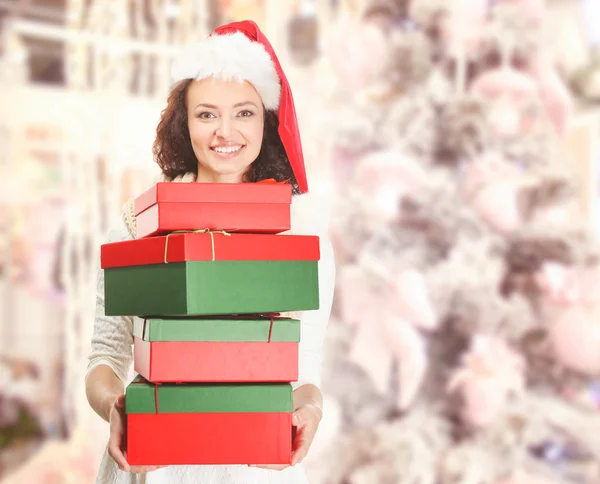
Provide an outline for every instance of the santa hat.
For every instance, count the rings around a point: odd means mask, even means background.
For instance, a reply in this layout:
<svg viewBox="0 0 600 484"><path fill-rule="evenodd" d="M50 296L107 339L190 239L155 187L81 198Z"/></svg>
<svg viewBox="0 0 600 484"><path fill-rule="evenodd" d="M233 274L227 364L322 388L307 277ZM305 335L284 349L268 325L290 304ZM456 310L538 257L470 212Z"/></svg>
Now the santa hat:
<svg viewBox="0 0 600 484"><path fill-rule="evenodd" d="M256 24L250 20L227 24L217 28L207 39L184 50L172 66L171 74L174 82L192 78L198 80L210 77L226 80L247 81L251 83L260 95L266 109L277 111L279 120L279 134L299 187L301 194L308 191L306 174L294 102L289 84L272 46Z"/></svg>

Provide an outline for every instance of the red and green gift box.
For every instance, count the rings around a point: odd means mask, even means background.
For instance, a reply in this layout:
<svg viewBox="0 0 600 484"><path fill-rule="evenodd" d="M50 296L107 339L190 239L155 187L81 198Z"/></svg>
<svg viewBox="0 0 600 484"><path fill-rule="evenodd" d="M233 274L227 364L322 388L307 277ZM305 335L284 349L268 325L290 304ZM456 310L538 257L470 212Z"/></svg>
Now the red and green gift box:
<svg viewBox="0 0 600 484"><path fill-rule="evenodd" d="M319 308L318 279L319 240L317 236L272 235L268 234L242 234L222 232L196 233L188 232L106 244L101 247L101 265L104 270L105 284L105 311L107 316L145 316L149 315L174 316L250 314L311 310Z"/></svg>
<svg viewBox="0 0 600 484"><path fill-rule="evenodd" d="M298 380L298 346L300 339L300 320L286 318L253 316L245 318L239 317L227 318L189 318L167 319L150 318L145 320L136 319L134 323L134 370L151 382L289 382Z"/></svg>
<svg viewBox="0 0 600 484"><path fill-rule="evenodd" d="M256 183L176 183L162 182L156 184L134 200L137 238L141 238L181 230L207 229L254 233L280 233L290 229L292 186L288 184L265 181Z"/></svg>
<svg viewBox="0 0 600 484"><path fill-rule="evenodd" d="M289 382L298 380L298 350L301 323L295 319L275 317L272 313L319 309L318 273L319 239L315 236L277 235L290 229L291 185L267 182L262 183L225 184L215 183L158 183L134 201L137 240L104 244L101 249L101 266L104 271L105 293L105 315L110 316L140 316L146 319L134 319L134 366L139 375L126 389L127 439L127 461L132 465L290 464L292 451L292 388Z"/></svg>
<svg viewBox="0 0 600 484"><path fill-rule="evenodd" d="M126 389L127 438L127 457L130 465L204 465L233 464L290 464L292 448L292 388L289 383L255 384L237 384L227 383L211 384L189 383L184 385L170 384L153 385L138 376Z"/></svg>

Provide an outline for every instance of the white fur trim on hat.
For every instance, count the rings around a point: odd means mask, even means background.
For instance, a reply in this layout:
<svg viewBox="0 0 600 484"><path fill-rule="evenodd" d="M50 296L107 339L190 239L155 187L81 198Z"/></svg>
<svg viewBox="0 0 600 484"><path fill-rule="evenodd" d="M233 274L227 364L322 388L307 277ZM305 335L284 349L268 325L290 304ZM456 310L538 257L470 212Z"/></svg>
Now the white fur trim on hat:
<svg viewBox="0 0 600 484"><path fill-rule="evenodd" d="M266 109L273 110L278 110L281 94L281 84L273 60L262 44L251 40L241 32L236 32L231 34L212 35L203 41L187 48L176 58L172 66L171 75L174 82L192 78L198 80L211 77L223 80L240 82L247 81L251 83L260 95Z"/></svg>

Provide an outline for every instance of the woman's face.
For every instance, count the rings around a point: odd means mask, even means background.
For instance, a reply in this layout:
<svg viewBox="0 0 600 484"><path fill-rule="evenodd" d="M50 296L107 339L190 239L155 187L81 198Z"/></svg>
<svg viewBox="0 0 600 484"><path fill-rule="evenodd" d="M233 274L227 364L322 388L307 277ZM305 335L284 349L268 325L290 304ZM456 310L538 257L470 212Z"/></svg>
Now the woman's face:
<svg viewBox="0 0 600 484"><path fill-rule="evenodd" d="M253 86L247 82L225 81L211 78L192 82L188 88L187 97L188 125L193 150L198 161L198 181L207 181L235 183L242 181L243 176L260 152L263 137L264 119L264 111L261 98Z"/></svg>

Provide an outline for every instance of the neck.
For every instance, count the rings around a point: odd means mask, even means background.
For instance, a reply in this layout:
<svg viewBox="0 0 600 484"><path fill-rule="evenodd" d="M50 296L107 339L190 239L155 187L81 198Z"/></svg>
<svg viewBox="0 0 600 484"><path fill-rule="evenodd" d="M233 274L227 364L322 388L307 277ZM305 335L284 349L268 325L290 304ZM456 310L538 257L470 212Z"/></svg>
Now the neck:
<svg viewBox="0 0 600 484"><path fill-rule="evenodd" d="M196 179L197 182L224 183L243 183L243 173L239 173L225 174L217 173L203 169L204 168L198 165L198 171Z"/></svg>

